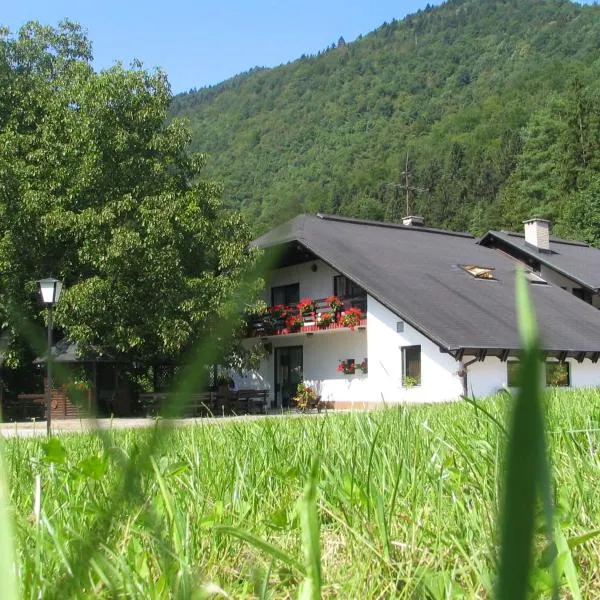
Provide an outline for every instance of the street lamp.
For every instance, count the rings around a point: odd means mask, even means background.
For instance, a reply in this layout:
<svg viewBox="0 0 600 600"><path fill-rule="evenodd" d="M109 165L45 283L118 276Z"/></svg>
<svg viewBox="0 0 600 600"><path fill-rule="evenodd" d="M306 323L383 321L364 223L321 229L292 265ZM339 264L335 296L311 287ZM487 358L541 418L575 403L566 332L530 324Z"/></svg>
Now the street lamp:
<svg viewBox="0 0 600 600"><path fill-rule="evenodd" d="M51 434L52 389L52 340L53 318L53 308L58 301L62 290L62 282L54 278L46 278L38 281L39 288L43 304L47 306L48 310L47 341L48 346L47 365L46 409L47 415L47 436Z"/></svg>

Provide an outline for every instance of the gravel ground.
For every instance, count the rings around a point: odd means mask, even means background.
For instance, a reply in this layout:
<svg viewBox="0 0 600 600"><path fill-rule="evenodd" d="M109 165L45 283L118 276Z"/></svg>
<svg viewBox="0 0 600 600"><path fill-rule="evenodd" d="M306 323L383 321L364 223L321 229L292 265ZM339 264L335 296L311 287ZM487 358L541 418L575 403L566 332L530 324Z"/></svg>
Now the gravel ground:
<svg viewBox="0 0 600 600"><path fill-rule="evenodd" d="M158 421L153 418L116 418L112 419L77 419L55 420L52 424L53 434L79 433L92 431L96 429L120 429L153 427ZM38 435L46 435L46 422L42 421L32 422L0 423L0 437L30 437ZM238 420L252 420L266 417L264 415L244 415L240 416L221 417L157 420L178 426L186 426L198 424L215 424ZM274 411L266 415L271 417L294 416L303 416L295 411ZM309 413L316 415L317 413Z"/></svg>

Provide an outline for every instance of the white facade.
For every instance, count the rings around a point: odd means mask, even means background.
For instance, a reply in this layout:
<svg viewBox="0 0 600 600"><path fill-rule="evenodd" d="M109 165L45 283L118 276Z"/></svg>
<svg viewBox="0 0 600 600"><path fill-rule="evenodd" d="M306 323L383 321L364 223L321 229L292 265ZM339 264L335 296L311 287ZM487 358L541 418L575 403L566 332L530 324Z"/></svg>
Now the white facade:
<svg viewBox="0 0 600 600"><path fill-rule="evenodd" d="M264 292L264 300L269 304L271 300L271 288L274 287L298 283L300 288L300 298L310 297L314 299L320 299L330 297L334 292L334 277L340 274L330 267L323 260L315 260L288 267L273 270L270 275L269 280Z"/></svg>
<svg viewBox="0 0 600 600"><path fill-rule="evenodd" d="M442 352L437 345L375 299L370 294L367 298L366 325L355 329L343 328L267 336L260 341L270 345L272 352L261 362L260 373L271 394L272 406L281 406L282 355L293 351L296 360L301 357L300 377L315 389L322 400L341 407L394 403L433 402L458 399L463 392L463 380L458 374L459 363L449 354ZM276 270L272 273L265 291L265 302L270 303L271 287L299 283L300 298L322 299L334 293L334 277L339 274L319 259L305 263ZM481 397L491 395L507 387L507 363L495 357L490 357L468 366L467 384L469 396ZM570 359L570 383L572 387L600 386L600 363L594 364L587 359L581 363ZM403 386L403 347L420 346L421 384L410 388ZM356 374L348 375L337 370L341 360L352 359L359 364L368 358L368 374L357 369ZM245 341L249 344L257 342L256 338ZM465 356L463 360L467 362L471 357Z"/></svg>
<svg viewBox="0 0 600 600"><path fill-rule="evenodd" d="M557 272L553 269L544 264L540 264L540 277L549 283L562 288L571 294L573 294L573 290L581 287L579 284ZM592 305L597 308L600 308L600 296L596 294L592 296Z"/></svg>
<svg viewBox="0 0 600 600"><path fill-rule="evenodd" d="M462 392L462 382L457 374L458 362L447 353L442 353L437 345L416 330L369 295L368 299L367 330L368 343L370 402L433 402L458 398ZM403 387L402 347L421 345L421 385L410 388ZM399 322L403 331L397 332Z"/></svg>

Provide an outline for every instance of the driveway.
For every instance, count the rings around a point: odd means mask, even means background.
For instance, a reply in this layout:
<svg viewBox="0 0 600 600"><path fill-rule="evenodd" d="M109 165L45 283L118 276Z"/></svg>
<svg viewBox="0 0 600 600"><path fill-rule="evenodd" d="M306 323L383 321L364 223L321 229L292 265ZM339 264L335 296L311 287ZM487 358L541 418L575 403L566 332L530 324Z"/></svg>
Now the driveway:
<svg viewBox="0 0 600 600"><path fill-rule="evenodd" d="M266 415L251 415L174 419L134 418L72 419L54 420L52 424L52 430L54 434L80 433L93 431L97 429L119 429L146 428L154 426L159 422L177 426L182 426L226 423L233 421L246 421L260 419L266 416L273 417L293 417L304 416L296 411L280 411L271 411ZM46 422L42 421L32 422L0 423L0 437L29 437L46 435ZM303 415L313 414L317 412Z"/></svg>

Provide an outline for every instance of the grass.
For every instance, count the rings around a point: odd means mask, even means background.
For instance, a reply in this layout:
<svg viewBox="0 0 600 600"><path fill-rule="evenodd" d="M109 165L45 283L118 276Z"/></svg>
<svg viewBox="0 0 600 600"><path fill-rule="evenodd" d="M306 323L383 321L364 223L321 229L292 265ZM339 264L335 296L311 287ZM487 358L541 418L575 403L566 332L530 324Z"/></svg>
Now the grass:
<svg viewBox="0 0 600 600"><path fill-rule="evenodd" d="M104 438L91 434L67 435L52 439L11 439L2 443L14 518L22 598L88 596L112 598L218 597L305 598L487 598L494 595L498 570L499 514L503 486L506 434L513 400L505 396L485 401L479 408L468 403L390 408L369 413L330 414L323 417L274 418L172 429L149 447L152 430L112 431ZM534 561L528 596L551 597L551 564L557 569L563 597L600 597L600 537L595 537L600 524L600 397L599 391L555 392L546 398L546 425L552 470L556 545L547 545L541 503L536 521ZM40 483L40 509L35 508L36 477Z"/></svg>

